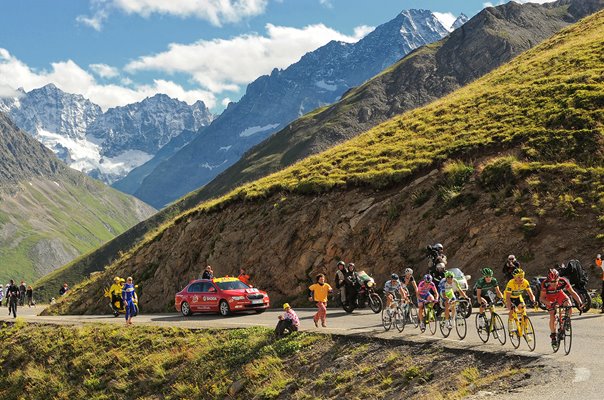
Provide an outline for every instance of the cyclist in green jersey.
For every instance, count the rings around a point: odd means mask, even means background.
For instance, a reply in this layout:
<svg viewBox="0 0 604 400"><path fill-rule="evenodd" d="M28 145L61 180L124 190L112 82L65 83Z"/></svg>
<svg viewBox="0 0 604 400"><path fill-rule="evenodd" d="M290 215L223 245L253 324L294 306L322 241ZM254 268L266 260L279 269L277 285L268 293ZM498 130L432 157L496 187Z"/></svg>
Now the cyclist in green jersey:
<svg viewBox="0 0 604 400"><path fill-rule="evenodd" d="M492 302L494 302L494 298L489 293L494 293L499 298L503 298L503 294L500 290L497 279L493 277L493 270L489 267L481 269L482 276L475 285L476 293L477 300L480 306L479 312L482 314L485 310L485 306L487 306ZM484 298L483 295L487 295Z"/></svg>

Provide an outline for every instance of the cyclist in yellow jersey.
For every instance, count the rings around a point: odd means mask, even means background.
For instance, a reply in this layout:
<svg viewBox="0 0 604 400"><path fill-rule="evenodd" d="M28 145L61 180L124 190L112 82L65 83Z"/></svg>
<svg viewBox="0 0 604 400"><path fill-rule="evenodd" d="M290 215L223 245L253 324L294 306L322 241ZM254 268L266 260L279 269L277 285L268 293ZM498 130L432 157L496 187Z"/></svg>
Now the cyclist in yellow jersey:
<svg viewBox="0 0 604 400"><path fill-rule="evenodd" d="M513 279L508 282L505 289L504 294L507 307L509 311L509 318L512 319L512 305L517 306L522 305L523 308L525 305L522 295L525 290L528 293L529 297L534 304L535 300L535 297L531 289L528 280L524 279L525 274L523 270L517 267L513 272Z"/></svg>

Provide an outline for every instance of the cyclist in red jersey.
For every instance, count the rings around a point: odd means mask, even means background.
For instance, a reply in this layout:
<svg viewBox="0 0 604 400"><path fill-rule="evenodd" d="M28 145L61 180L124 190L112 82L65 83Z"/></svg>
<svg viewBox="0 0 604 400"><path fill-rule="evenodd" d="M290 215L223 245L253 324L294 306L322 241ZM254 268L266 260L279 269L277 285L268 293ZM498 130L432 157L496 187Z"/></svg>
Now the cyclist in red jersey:
<svg viewBox="0 0 604 400"><path fill-rule="evenodd" d="M569 281L565 278L561 278L558 271L555 269L550 269L546 280L541 283L540 301L548 307L550 314L550 318L549 325L551 334L550 337L554 344L556 339L555 324L555 311L552 306L555 304L567 306L572 306L569 297L564 292L564 290L568 291L573 297L577 303L578 307L580 308L582 304L581 300L577 294L573 289ZM569 313L572 315L572 308Z"/></svg>

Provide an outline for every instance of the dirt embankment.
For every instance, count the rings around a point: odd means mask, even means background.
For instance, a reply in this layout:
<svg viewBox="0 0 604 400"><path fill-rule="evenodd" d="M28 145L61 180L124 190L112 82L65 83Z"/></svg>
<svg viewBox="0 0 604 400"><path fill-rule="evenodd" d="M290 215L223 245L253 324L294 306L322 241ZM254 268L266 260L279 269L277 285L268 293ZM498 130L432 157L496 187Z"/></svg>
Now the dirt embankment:
<svg viewBox="0 0 604 400"><path fill-rule="evenodd" d="M453 203L442 204L438 192L442 177L440 172L434 171L408 185L380 192L358 189L315 196L277 195L263 201L231 204L220 212L200 213L188 216L166 230L152 242L142 247L132 256L72 293L58 311L66 313L96 313L109 311L101 289L109 285L113 275L132 276L139 285L141 308L146 312L174 311L174 294L192 279L197 278L206 264L213 265L216 276L237 274L239 267L245 267L251 276L253 284L268 291L274 304L287 300L303 304L305 290L317 272L327 272L328 281L333 281L336 260L355 261L358 270L365 270L376 278L380 286L392 272L401 273L405 267L413 267L418 278L428 269L423 250L428 243L440 242L444 244L450 267L458 267L473 276L470 285L475 281L479 269L490 265L500 277L502 265L508 254L516 254L530 275L546 271L553 263L571 258L589 260L597 247L594 237L596 218L590 210L578 210L572 218L566 218L554 209L535 217L534 211L517 202L513 194L508 196L484 192L471 178ZM532 223L526 227L525 215L530 215Z"/></svg>

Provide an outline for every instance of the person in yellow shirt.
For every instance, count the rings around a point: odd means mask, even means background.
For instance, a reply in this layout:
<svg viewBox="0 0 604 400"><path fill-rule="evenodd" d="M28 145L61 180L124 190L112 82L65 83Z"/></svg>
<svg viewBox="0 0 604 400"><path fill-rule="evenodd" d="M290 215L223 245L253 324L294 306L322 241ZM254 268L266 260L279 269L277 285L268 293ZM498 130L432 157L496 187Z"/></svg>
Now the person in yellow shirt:
<svg viewBox="0 0 604 400"><path fill-rule="evenodd" d="M120 278L116 276L114 279L114 283L111 286L109 291L111 296L111 300L112 308L119 310L123 308L122 303L121 305L122 299L122 288L123 286Z"/></svg>
<svg viewBox="0 0 604 400"><path fill-rule="evenodd" d="M523 270L517 267L513 272L513 279L510 280L506 286L504 294L506 306L509 310L509 319L512 319L512 306L519 306L519 312L524 312L525 308L525 303L522 295L525 290L528 293L529 297L534 304L535 302L535 297L531 289L528 280L524 279L525 274Z"/></svg>
<svg viewBox="0 0 604 400"><path fill-rule="evenodd" d="M317 313L314 315L313 320L316 327L318 327L319 319L321 322L323 327L326 327L326 309L328 294L332 292L332 288L329 284L325 283L325 275L319 273L316 277L316 283L309 287L309 301L315 301L318 309Z"/></svg>

